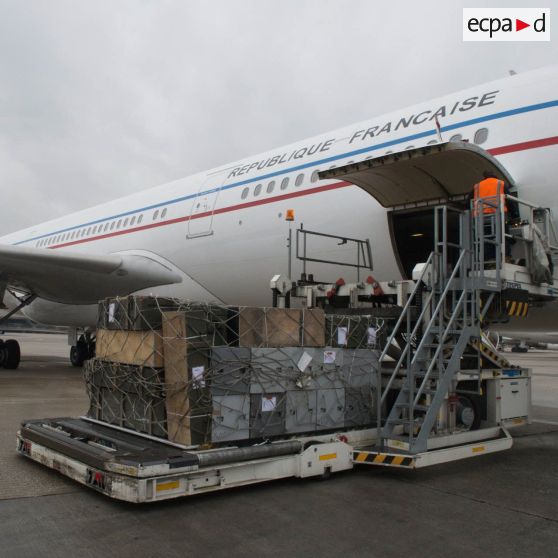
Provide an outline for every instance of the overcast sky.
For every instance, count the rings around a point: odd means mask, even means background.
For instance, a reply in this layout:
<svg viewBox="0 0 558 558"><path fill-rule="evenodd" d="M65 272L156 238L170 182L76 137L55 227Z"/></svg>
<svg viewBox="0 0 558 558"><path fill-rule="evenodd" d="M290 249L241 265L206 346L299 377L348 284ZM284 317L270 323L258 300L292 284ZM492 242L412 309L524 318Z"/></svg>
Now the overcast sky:
<svg viewBox="0 0 558 558"><path fill-rule="evenodd" d="M307 0L194 1L184 0L36 1L0 0L0 233L5 233L105 201L379 114L507 75L510 69L520 72L554 63L558 60L557 39L548 43L463 43L461 34L462 6L481 7L483 2L424 1L403 2ZM529 7L529 2L490 1L488 7ZM556 20L558 0L542 2Z"/></svg>

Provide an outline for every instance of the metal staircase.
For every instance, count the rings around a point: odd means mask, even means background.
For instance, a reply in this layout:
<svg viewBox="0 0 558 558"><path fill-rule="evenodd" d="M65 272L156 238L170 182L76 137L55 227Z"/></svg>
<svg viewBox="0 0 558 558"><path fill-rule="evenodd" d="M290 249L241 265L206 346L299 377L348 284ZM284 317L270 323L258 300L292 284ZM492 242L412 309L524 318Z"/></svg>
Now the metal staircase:
<svg viewBox="0 0 558 558"><path fill-rule="evenodd" d="M476 252L473 248L469 220L469 213L446 206L435 207L435 238L434 247L379 359L381 373L389 376L387 382L378 392L378 424L381 425L380 414L387 403L390 391L393 387L400 386L397 397L382 427L378 440L380 447L397 448L411 454L427 451L427 441L437 422L440 410L447 396L455 390L456 377L461 367L461 360L468 345L479 340L480 332L477 292L469 276L469 271L475 267ZM391 344L402 336L406 339L416 339L414 346L410 343L403 344L399 359L395 362L388 357L388 350ZM450 238L448 220L450 213L457 218L459 235L457 240ZM411 313L417 307L421 309L420 314L413 321Z"/></svg>

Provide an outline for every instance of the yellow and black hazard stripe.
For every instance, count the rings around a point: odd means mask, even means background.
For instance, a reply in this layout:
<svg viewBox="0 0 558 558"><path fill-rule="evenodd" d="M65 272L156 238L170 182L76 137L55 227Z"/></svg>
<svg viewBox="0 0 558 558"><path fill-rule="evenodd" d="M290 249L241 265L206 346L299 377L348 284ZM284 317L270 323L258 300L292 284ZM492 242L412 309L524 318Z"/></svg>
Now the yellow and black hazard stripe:
<svg viewBox="0 0 558 558"><path fill-rule="evenodd" d="M357 463L363 463L387 466L402 467L413 467L414 463L413 457L404 455L370 452L360 452L358 451L353 453L353 461Z"/></svg>
<svg viewBox="0 0 558 558"><path fill-rule="evenodd" d="M523 317L527 316L528 311L529 307L529 302L519 301L507 300L505 304L506 306L506 311L507 315L515 317Z"/></svg>
<svg viewBox="0 0 558 558"><path fill-rule="evenodd" d="M483 343L480 343L476 340L472 340L471 345L476 349L480 351L483 357L484 357L497 366L503 368L507 368L510 366L510 362L506 359Z"/></svg>

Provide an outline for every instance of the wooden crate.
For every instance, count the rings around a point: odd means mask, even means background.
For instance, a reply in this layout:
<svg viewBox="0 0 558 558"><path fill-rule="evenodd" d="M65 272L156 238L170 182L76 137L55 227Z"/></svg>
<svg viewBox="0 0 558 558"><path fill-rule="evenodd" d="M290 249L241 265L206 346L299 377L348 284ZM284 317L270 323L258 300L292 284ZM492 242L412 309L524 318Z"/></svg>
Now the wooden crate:
<svg viewBox="0 0 558 558"><path fill-rule="evenodd" d="M125 331L117 330L97 329L96 340L96 357L105 360L127 364L140 365L157 368L164 366L163 353L163 339L160 331Z"/></svg>
<svg viewBox="0 0 558 558"><path fill-rule="evenodd" d="M301 341L300 336L301 310L297 309L246 307L239 310L239 347L286 347L299 346Z"/></svg>
<svg viewBox="0 0 558 558"><path fill-rule="evenodd" d="M320 308L314 308L310 309L303 309L301 312L301 345L305 347L325 347L325 332L326 328L325 323L325 312Z"/></svg>
<svg viewBox="0 0 558 558"><path fill-rule="evenodd" d="M209 389L205 384L204 375L209 369L209 348L205 349L190 344L187 340L188 324L187 312L163 312L162 326L166 392L165 403L166 408L168 440L185 445L196 445L205 443L210 422ZM203 366L203 372L198 379L199 383L193 381L193 369L201 370Z"/></svg>

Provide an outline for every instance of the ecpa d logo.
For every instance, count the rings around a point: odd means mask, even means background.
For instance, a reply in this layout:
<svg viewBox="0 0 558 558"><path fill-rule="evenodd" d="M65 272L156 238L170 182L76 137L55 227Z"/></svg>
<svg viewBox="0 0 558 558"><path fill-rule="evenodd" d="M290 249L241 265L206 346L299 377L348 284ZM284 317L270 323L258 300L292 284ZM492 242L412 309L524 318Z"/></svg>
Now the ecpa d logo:
<svg viewBox="0 0 558 558"><path fill-rule="evenodd" d="M463 8L463 41L550 41L550 8Z"/></svg>

